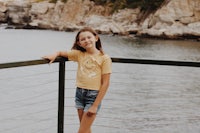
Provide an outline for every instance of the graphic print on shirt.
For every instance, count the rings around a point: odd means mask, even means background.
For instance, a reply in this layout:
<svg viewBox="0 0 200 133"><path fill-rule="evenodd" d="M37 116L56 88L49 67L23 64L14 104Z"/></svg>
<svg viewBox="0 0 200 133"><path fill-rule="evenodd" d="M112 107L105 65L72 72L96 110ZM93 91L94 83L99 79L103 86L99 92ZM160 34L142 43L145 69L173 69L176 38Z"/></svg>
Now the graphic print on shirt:
<svg viewBox="0 0 200 133"><path fill-rule="evenodd" d="M80 67L81 73L82 75L87 76L90 78L92 78L96 76L97 76L97 68L99 65L95 59L91 57L87 58L85 58Z"/></svg>

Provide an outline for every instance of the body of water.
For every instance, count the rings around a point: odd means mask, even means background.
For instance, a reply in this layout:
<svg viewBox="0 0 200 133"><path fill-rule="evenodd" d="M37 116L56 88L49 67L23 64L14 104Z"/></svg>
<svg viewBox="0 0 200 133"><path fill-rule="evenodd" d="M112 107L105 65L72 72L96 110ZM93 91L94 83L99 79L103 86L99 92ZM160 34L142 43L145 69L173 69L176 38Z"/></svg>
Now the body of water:
<svg viewBox="0 0 200 133"><path fill-rule="evenodd" d="M111 83L107 94L104 99L102 107L93 126L93 133L190 133L200 133L200 82L200 68L196 67L163 66L155 65L129 64L113 63L113 71L111 79ZM57 111L58 79L58 63L50 65L41 65L26 67L3 69L0 70L0 132L7 133L53 133L57 132ZM73 43L76 33L72 32L61 32L42 30L10 30L0 29L0 63L40 59L42 56L53 53L59 50L65 50L70 49ZM200 61L200 43L193 41L186 41L160 40L131 38L106 35L101 35L101 39L104 51L112 57L148 59L169 60L194 61ZM76 133L79 124L76 110L74 107L75 81L76 69L77 65L73 62L66 62L66 69L65 112L65 121L64 130L68 133Z"/></svg>

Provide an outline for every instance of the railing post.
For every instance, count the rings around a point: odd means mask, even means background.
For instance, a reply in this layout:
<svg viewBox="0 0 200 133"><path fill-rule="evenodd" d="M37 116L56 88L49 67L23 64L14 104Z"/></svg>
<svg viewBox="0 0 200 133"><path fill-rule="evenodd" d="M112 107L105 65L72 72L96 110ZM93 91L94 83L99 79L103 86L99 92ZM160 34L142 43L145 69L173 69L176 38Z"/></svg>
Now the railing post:
<svg viewBox="0 0 200 133"><path fill-rule="evenodd" d="M65 61L61 60L59 63L59 83L58 98L58 122L57 133L63 133L64 131L64 105L65 89Z"/></svg>

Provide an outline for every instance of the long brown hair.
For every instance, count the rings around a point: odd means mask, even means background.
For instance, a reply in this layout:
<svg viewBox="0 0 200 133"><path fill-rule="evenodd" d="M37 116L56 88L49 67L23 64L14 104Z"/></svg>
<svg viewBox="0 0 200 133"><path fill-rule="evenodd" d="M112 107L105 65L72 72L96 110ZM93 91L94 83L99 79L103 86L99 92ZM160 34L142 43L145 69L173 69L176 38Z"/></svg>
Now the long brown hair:
<svg viewBox="0 0 200 133"><path fill-rule="evenodd" d="M96 42L96 48L103 54L104 54L101 43L101 41L96 31L89 27L84 27L86 28L81 29L77 34L75 38L75 41L71 49L79 50L83 52L86 52L86 50L80 46L79 45L79 37L80 33L88 31L89 32L91 32L94 36L98 38L98 40Z"/></svg>

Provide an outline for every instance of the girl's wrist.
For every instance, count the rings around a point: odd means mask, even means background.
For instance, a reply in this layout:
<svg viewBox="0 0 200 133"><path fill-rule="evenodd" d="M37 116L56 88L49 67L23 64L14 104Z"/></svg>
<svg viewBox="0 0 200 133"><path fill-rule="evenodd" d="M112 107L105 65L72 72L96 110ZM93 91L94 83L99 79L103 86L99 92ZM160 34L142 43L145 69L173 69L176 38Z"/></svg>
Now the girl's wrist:
<svg viewBox="0 0 200 133"><path fill-rule="evenodd" d="M96 108L98 107L98 104L97 103L93 103L93 105L92 106Z"/></svg>

